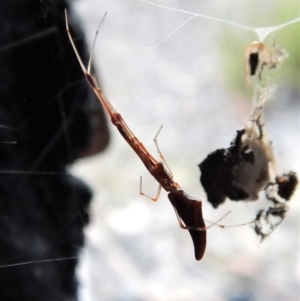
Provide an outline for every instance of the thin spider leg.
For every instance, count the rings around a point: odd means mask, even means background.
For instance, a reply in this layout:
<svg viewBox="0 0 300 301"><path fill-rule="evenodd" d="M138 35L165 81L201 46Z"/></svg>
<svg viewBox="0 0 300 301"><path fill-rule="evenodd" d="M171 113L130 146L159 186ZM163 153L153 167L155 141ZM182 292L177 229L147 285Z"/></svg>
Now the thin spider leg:
<svg viewBox="0 0 300 301"><path fill-rule="evenodd" d="M219 222L227 216L231 211L229 212L222 217L220 221L214 222L204 219L204 221L210 223L210 224L207 228L207 229L213 226L217 226L223 229L224 228L231 228L245 226L251 224L255 224L256 220L256 219L250 221L246 223L239 224L233 225L227 225L219 224Z"/></svg>
<svg viewBox="0 0 300 301"><path fill-rule="evenodd" d="M214 226L217 226L221 228L225 228L228 226L220 225L219 222L221 221L228 215L232 212L230 211L228 212L215 222L213 222L207 221L212 224L211 225L203 227L196 227L186 226L183 222L178 213L175 207L174 208L175 212L179 225L182 229L188 230L205 231L210 228ZM239 226L237 225L233 225L235 226ZM233 227L233 226L229 226L229 227ZM241 226L244 225L243 223ZM252 220L251 223L253 222Z"/></svg>
<svg viewBox="0 0 300 301"><path fill-rule="evenodd" d="M153 198L149 196L142 192L142 175L140 178L140 192L139 190L140 195L144 196L156 202L158 199L160 195L161 189L162 186L160 185L159 184L158 189L155 197Z"/></svg>
<svg viewBox="0 0 300 301"><path fill-rule="evenodd" d="M106 98L101 91L101 89L99 88L96 80L90 73L91 60L93 55L94 49L93 49L91 54L90 56L88 69L87 70L79 54L69 29L68 21L67 10L65 10L66 28L67 33L72 46L78 61L85 76L90 85L105 109L111 118L112 118L114 114L117 114L117 112L112 106ZM103 94L101 96L103 100L104 101L100 100L99 94ZM96 38L94 39L93 46L94 47L96 42ZM97 37L98 31L98 29L95 37L95 38Z"/></svg>
<svg viewBox="0 0 300 301"><path fill-rule="evenodd" d="M107 13L106 11L97 29L93 42L92 46L92 50L90 56L88 64L87 72L90 74L92 61L95 47L96 42L99 31L99 29L103 22L107 14Z"/></svg>
<svg viewBox="0 0 300 301"><path fill-rule="evenodd" d="M205 227L189 227L184 224L178 213L176 208L173 206L175 212L180 228L181 228L185 230L191 230L206 231L207 228Z"/></svg>
<svg viewBox="0 0 300 301"><path fill-rule="evenodd" d="M223 220L225 217L231 213L231 211L230 211L225 214L219 219L215 222L213 222L208 226L205 228L208 229L214 226L219 226L221 228L225 228L225 227L224 225L220 225L219 222Z"/></svg>
<svg viewBox="0 0 300 301"><path fill-rule="evenodd" d="M83 63L79 54L75 45L69 29L68 18L67 11L65 8L65 14L66 26L66 30L70 41L72 45L73 49L75 53L79 63L85 75L87 72L87 71Z"/></svg>
<svg viewBox="0 0 300 301"><path fill-rule="evenodd" d="M160 147L159 149L157 138L161 131L163 127L163 126L162 124L158 131L153 140L156 146L157 151L161 160L164 164L164 165L169 173L171 179L173 179L173 174L166 161L160 150Z"/></svg>

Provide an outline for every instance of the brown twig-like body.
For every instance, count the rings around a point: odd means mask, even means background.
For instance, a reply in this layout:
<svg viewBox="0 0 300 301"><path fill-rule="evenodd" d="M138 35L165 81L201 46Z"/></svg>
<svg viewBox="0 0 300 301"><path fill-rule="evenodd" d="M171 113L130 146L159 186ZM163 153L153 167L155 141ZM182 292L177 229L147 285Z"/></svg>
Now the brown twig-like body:
<svg viewBox="0 0 300 301"><path fill-rule="evenodd" d="M180 188L179 184L174 181L172 176L163 163L156 160L152 156L132 132L127 125L120 114L116 111L101 90L98 85L95 77L93 77L90 71L91 67L91 61L98 30L97 30L89 63L87 69L84 65L78 53L69 30L68 24L67 13L66 14L66 29L71 43L80 65L88 82L104 108L107 113L110 117L112 124L114 124L120 133L142 161L147 169L163 189L169 192L168 197L175 210L178 221L181 228L189 230L191 236L194 244L195 256L197 260L201 260L204 254L206 245L206 229L202 214L202 202L191 197ZM152 200L157 200L158 196Z"/></svg>

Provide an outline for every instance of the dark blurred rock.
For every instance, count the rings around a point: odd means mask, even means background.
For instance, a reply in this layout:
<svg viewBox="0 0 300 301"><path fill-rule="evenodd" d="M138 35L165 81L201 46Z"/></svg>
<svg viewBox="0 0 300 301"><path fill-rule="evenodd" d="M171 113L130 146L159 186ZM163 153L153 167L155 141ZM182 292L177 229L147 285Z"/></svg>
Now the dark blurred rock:
<svg viewBox="0 0 300 301"><path fill-rule="evenodd" d="M71 47L65 30L64 9L69 7L65 1L49 0L45 1L33 0L21 0L17 1L3 0L0 6L0 125L1 141L0 152L0 266L18 263L77 257L78 253L84 242L83 227L88 221L87 211L91 196L91 191L84 183L66 173L67 165L73 162L76 158L100 152L108 145L109 136L106 121L101 107L88 86ZM28 300L33 301L76 300L76 283L75 276L76 259L62 260L0 268L0 300ZM85 60L88 56L83 35L77 26L69 9L70 26L80 53Z"/></svg>

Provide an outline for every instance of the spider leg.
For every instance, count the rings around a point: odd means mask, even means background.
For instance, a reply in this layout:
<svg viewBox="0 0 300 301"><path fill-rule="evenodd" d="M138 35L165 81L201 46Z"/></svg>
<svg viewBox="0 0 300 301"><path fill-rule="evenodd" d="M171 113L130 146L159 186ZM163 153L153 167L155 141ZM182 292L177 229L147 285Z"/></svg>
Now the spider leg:
<svg viewBox="0 0 300 301"><path fill-rule="evenodd" d="M163 127L163 124L159 129L157 133L153 139L154 142L156 146L157 151L161 160L166 168L169 174L171 179L173 179L173 174L166 161L162 153L159 148L157 138L161 131Z"/></svg>
<svg viewBox="0 0 300 301"><path fill-rule="evenodd" d="M161 189L162 186L160 185L159 184L158 189L155 197L153 198L142 192L142 175L140 178L140 192L139 190L140 195L144 196L156 202L158 199L160 195Z"/></svg>

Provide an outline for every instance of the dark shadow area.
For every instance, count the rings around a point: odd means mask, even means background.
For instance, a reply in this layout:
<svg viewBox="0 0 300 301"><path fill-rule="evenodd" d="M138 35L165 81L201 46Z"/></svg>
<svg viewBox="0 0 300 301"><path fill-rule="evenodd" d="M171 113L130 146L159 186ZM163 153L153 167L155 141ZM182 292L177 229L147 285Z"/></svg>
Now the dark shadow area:
<svg viewBox="0 0 300 301"><path fill-rule="evenodd" d="M68 40L65 28L64 9L68 7L66 1L54 1L25 0L15 1L5 0L1 2L0 15L0 143L0 294L0 300L76 300L76 287L75 270L78 254L84 243L83 228L89 221L87 210L91 197L91 191L84 183L67 173L66 167L78 158L100 152L107 146L109 139L107 124L102 109L97 100L90 91ZM69 9L70 27L80 53L86 60L88 56L83 35L75 22L71 11ZM31 264L22 264L30 261L36 262Z"/></svg>

